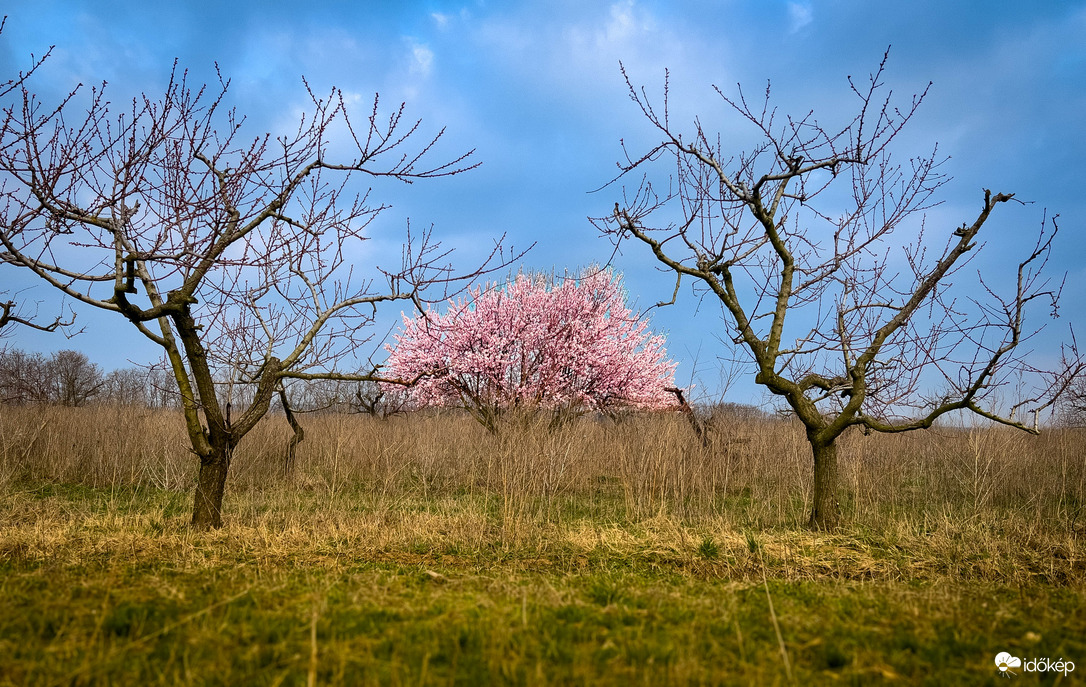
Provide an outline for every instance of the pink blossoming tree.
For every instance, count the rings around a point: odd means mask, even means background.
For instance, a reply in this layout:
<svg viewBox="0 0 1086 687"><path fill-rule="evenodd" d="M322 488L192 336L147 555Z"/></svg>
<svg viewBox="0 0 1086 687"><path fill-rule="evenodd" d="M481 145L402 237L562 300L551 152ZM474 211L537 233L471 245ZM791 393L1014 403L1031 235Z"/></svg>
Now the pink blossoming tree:
<svg viewBox="0 0 1086 687"><path fill-rule="evenodd" d="M673 385L675 363L667 359L663 336L651 334L646 323L627 308L620 278L609 271L590 269L578 277L555 280L539 275L520 275L503 287L495 284L472 290L469 296L450 303L444 315L431 311L414 319L405 315L402 329L391 347L384 377L419 380L408 392L413 407L463 407L493 432L500 417L511 410L549 410L559 416L626 407L657 409L675 407L674 395L665 390Z"/></svg>

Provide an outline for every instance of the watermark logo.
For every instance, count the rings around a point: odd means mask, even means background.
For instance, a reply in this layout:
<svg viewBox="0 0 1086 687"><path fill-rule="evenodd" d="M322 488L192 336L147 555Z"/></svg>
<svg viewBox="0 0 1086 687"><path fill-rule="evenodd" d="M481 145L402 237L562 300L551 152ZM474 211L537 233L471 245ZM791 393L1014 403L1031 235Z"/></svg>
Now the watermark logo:
<svg viewBox="0 0 1086 687"><path fill-rule="evenodd" d="M1016 669L1020 669L1022 665L1022 660L1014 656L1007 652L1001 652L995 656L995 662L1002 677L1017 674Z"/></svg>
<svg viewBox="0 0 1086 687"><path fill-rule="evenodd" d="M1009 677L1023 671L1028 673L1039 672L1053 672L1062 673L1065 678L1075 669L1075 664L1070 661L1066 661L1061 658L1054 660L1047 658L1033 658L1023 661L1023 659L1012 655L1008 652L1001 652L995 656L995 663L1000 675L1004 677Z"/></svg>

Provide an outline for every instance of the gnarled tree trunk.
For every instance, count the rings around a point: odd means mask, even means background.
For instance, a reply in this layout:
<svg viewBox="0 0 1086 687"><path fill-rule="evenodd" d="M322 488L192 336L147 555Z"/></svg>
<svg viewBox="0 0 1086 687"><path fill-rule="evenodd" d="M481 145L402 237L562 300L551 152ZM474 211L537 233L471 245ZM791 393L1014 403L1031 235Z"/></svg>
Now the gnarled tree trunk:
<svg viewBox="0 0 1086 687"><path fill-rule="evenodd" d="M812 528L820 530L833 530L839 526L841 517L838 497L838 468L836 443L832 441L825 443L812 440L813 461L812 508L809 524Z"/></svg>
<svg viewBox="0 0 1086 687"><path fill-rule="evenodd" d="M297 420L291 408L284 388L280 387L278 391L282 407L293 434L289 442L284 464L284 472L289 475L293 475L295 467L296 461L297 446L304 440L305 434L304 429Z"/></svg>
<svg viewBox="0 0 1086 687"><path fill-rule="evenodd" d="M205 530L222 527L222 505L226 480L233 449L227 446L213 446L210 453L201 457L201 461L195 498L192 520L193 527L198 530Z"/></svg>

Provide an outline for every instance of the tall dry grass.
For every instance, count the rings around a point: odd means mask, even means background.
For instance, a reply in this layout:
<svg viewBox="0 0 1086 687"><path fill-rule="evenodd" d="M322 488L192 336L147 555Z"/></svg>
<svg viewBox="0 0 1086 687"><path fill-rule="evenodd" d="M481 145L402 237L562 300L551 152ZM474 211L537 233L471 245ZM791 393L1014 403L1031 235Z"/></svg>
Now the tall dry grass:
<svg viewBox="0 0 1086 687"><path fill-rule="evenodd" d="M635 415L618 420L585 418L554 428L530 418L520 418L494 436L463 414L410 415L383 420L353 415L326 415L305 417L306 439L300 446L294 472L284 469L289 429L283 417L269 416L241 443L233 459L227 497L278 490L357 500L366 507L390 509L404 502L427 503L450 497L473 497L507 527L588 517L616 521L636 521L662 514L690 522L712 519L741 529L801 524L808 515L812 460L801 426L782 420L721 420L713 428L711 448L703 449L681 416ZM900 435L847 434L839 440L843 507L852 521L877 528L894 523L920 528L933 519L980 519L996 524L1008 517L1074 530L1086 528L1086 446L1081 430L1056 429L1036 437L1004 428L953 427ZM4 407L0 413L0 489L25 481L76 483L99 487L141 487L186 492L194 485L196 467L179 414L170 411L121 408Z"/></svg>

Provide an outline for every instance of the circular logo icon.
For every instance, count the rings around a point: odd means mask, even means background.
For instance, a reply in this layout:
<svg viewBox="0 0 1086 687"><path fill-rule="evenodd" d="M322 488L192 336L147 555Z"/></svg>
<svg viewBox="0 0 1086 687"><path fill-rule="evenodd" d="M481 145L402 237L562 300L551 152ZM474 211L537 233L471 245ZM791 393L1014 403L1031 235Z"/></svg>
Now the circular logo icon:
<svg viewBox="0 0 1086 687"><path fill-rule="evenodd" d="M995 656L995 663L1001 674L1014 673L1014 668L1021 668L1022 662L1020 658L1013 656L1007 652L1001 652Z"/></svg>

